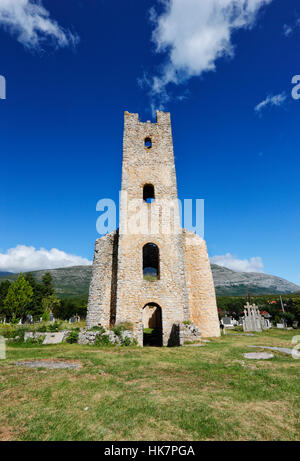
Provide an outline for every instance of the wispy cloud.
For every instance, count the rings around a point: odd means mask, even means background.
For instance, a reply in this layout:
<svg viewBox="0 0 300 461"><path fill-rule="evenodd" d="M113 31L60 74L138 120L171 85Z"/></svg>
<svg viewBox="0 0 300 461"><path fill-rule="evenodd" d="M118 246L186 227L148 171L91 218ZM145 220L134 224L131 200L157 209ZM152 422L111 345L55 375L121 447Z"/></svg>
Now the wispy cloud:
<svg viewBox="0 0 300 461"><path fill-rule="evenodd" d="M24 47L32 49L39 49L43 43L47 42L53 46L59 48L76 45L79 40L78 35L60 26L54 19L50 18L50 14L43 5L41 0L0 0L0 26L4 27L11 35L15 36Z"/></svg>
<svg viewBox="0 0 300 461"><path fill-rule="evenodd" d="M299 26L300 28L300 18L299 18L291 25L284 24L283 29L284 35L287 37L291 35Z"/></svg>
<svg viewBox="0 0 300 461"><path fill-rule="evenodd" d="M268 106L280 106L286 101L287 97L285 93L283 91L283 93L273 96L267 96L266 99L261 102L255 106L254 110L259 113Z"/></svg>
<svg viewBox="0 0 300 461"><path fill-rule="evenodd" d="M144 77L144 86L148 87L151 96L158 107L164 105L169 99L168 85L172 83L178 85L185 82L193 76L199 76L204 72L216 70L216 60L223 57L234 57L234 48L232 44L232 35L234 31L243 28L251 28L254 24L260 9L265 5L269 4L273 0L159 0L163 5L163 12L159 14L152 8L150 14L150 19L154 28L152 37L156 53L165 53L166 59L162 66L161 71L154 75Z"/></svg>
<svg viewBox="0 0 300 461"><path fill-rule="evenodd" d="M223 255L217 255L210 258L211 262L220 266L225 267L238 272L263 272L263 266L264 268L263 262L261 257L252 257L249 259L239 259L230 253Z"/></svg>
<svg viewBox="0 0 300 461"><path fill-rule="evenodd" d="M43 269L51 269L63 267L68 267L78 265L88 265L92 263L87 258L83 258L54 248L47 250L43 248L37 249L33 246L17 245L16 247L8 249L5 253L0 253L0 271L14 272L25 271L31 271Z"/></svg>

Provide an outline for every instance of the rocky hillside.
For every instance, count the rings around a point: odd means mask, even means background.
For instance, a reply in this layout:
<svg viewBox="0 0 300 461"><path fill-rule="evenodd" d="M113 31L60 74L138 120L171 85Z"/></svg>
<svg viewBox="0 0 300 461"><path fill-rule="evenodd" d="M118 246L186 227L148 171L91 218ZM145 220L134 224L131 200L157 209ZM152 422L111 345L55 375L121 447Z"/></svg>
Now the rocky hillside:
<svg viewBox="0 0 300 461"><path fill-rule="evenodd" d="M229 269L212 264L211 266L217 295L231 296L244 295L248 289L251 295L270 294L280 294L293 293L300 290L300 287L284 279L274 276L261 273L249 273L235 272ZM73 267L38 271L32 272L39 281L45 272L50 272L53 278L57 295L61 297L73 297L81 295L87 295L91 276L92 266L75 266ZM14 280L18 275L8 275L0 276L0 281L6 279Z"/></svg>
<svg viewBox="0 0 300 461"><path fill-rule="evenodd" d="M74 297L88 294L89 285L92 271L92 266L71 266L73 267L55 269L34 271L32 273L35 277L37 281L40 281L42 277L46 272L50 272L52 276L56 292L58 296L65 298L70 297ZM0 277L0 281L5 279L14 280L17 278L17 274L13 274L8 276Z"/></svg>
<svg viewBox="0 0 300 461"><path fill-rule="evenodd" d="M279 277L262 273L252 273L236 272L220 266L211 264L216 291L218 295L226 295L230 296L239 295L244 295L248 289L249 292L254 295L267 294L280 294L293 293L299 290L299 286Z"/></svg>

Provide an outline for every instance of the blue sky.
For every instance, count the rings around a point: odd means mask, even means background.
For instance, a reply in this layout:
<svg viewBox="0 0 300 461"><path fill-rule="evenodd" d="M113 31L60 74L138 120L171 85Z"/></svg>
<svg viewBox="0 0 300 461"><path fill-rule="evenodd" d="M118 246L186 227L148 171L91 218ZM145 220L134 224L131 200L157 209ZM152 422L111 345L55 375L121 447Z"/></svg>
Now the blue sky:
<svg viewBox="0 0 300 461"><path fill-rule="evenodd" d="M300 74L299 54L300 38L300 6L298 0L252 0L251 7L243 0L238 0L241 10L230 10L232 0L178 0L161 2L146 0L63 0L43 0L41 4L28 0L0 0L0 74L6 78L7 91L5 100L0 100L1 137L0 254L0 270L21 270L86 263L92 259L96 230L96 202L106 196L117 201L121 178L123 111L138 112L142 121L153 120L153 108L160 108L171 112L179 198L205 198L205 236L212 261L240 270L259 270L286 278L300 285L299 204L300 139L299 132L300 101L292 98L292 77ZM213 3L219 16L208 16ZM17 7L12 14L11 4Z"/></svg>

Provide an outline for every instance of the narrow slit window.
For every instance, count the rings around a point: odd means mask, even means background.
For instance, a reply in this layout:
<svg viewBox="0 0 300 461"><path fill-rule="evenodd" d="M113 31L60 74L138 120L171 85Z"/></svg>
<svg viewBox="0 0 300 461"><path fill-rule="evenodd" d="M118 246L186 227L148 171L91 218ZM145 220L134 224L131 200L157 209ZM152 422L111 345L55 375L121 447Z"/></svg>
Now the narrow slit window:
<svg viewBox="0 0 300 461"><path fill-rule="evenodd" d="M151 138L147 137L148 138L145 138L144 144L146 148L150 149L152 147L152 143Z"/></svg>
<svg viewBox="0 0 300 461"><path fill-rule="evenodd" d="M154 187L152 184L145 184L143 188L143 200L148 203L152 203L153 202L155 198Z"/></svg>
<svg viewBox="0 0 300 461"><path fill-rule="evenodd" d="M143 246L143 276L144 280L153 281L160 279L159 262L159 248L154 243L149 243Z"/></svg>

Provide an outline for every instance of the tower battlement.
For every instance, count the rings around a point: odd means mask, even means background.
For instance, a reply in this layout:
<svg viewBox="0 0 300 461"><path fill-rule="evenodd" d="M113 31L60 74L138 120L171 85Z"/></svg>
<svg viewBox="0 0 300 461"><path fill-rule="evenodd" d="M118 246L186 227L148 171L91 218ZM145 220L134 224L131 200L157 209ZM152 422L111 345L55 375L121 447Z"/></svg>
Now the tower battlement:
<svg viewBox="0 0 300 461"><path fill-rule="evenodd" d="M139 117L139 113L131 113L127 111L124 112L124 116L125 124L130 123L130 124L155 125L171 125L171 117L169 112L165 112L157 110L156 113L156 122L152 122L149 120L145 122L142 122Z"/></svg>

